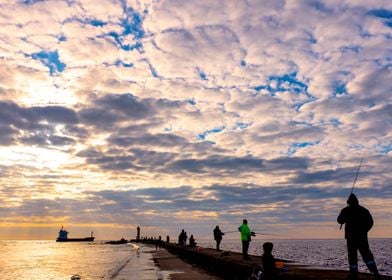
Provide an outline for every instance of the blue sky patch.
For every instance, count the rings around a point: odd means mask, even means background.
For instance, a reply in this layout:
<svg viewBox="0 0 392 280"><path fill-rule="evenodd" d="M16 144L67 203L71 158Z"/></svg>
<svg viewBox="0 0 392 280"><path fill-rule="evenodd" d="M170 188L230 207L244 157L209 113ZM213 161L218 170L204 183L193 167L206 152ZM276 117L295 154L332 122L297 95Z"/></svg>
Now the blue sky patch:
<svg viewBox="0 0 392 280"><path fill-rule="evenodd" d="M380 9L375 9L377 10L372 10L367 13L371 16L373 16L379 18L384 24L385 25L391 28L392 28L392 10Z"/></svg>
<svg viewBox="0 0 392 280"><path fill-rule="evenodd" d="M392 143L384 145L380 145L377 149L380 153L385 154L387 154L392 151Z"/></svg>
<svg viewBox="0 0 392 280"><path fill-rule="evenodd" d="M335 81L332 87L333 89L333 96L335 97L341 95L347 95L347 93L346 84L344 82L340 81Z"/></svg>
<svg viewBox="0 0 392 280"><path fill-rule="evenodd" d="M334 127L339 127L342 123L339 119L335 118L332 118L330 122L332 123Z"/></svg>
<svg viewBox="0 0 392 280"><path fill-rule="evenodd" d="M375 10L371 10L368 14L379 18L388 19L392 19L392 11L384 9L377 9Z"/></svg>
<svg viewBox="0 0 392 280"><path fill-rule="evenodd" d="M62 34L62 36L61 34L58 38L59 42L63 42L67 40L66 36Z"/></svg>
<svg viewBox="0 0 392 280"><path fill-rule="evenodd" d="M42 2L45 0L23 0L23 4L30 5L32 5L38 2Z"/></svg>
<svg viewBox="0 0 392 280"><path fill-rule="evenodd" d="M145 33L142 26L143 21L143 17L139 13L135 11L131 8L125 8L124 13L124 18L120 20L121 25L123 29L122 35L128 35L132 34L135 39L140 39L144 37Z"/></svg>
<svg viewBox="0 0 392 280"><path fill-rule="evenodd" d="M31 56L33 59L38 60L42 63L49 68L50 73L51 77L54 73L59 72L63 72L66 66L66 64L62 63L59 59L58 51L57 50L52 52L48 51L42 51L37 53L33 53Z"/></svg>
<svg viewBox="0 0 392 280"><path fill-rule="evenodd" d="M339 48L339 50L343 53L351 52L358 53L362 50L362 47L358 45L347 45L349 46L344 46Z"/></svg>
<svg viewBox="0 0 392 280"><path fill-rule="evenodd" d="M188 98L187 103L193 106L197 104L196 103L194 99L189 99Z"/></svg>
<svg viewBox="0 0 392 280"><path fill-rule="evenodd" d="M254 88L256 91L260 91L261 89L265 89L269 91L272 95L275 95L275 93L288 91L293 92L297 94L303 93L307 93L308 86L305 84L296 79L296 72L279 76L277 75L272 75L268 77L268 83L267 85L263 85L257 86Z"/></svg>
<svg viewBox="0 0 392 280"><path fill-rule="evenodd" d="M252 123L248 123L238 122L240 123L236 123L236 127L240 129L244 129L252 125Z"/></svg>
<svg viewBox="0 0 392 280"><path fill-rule="evenodd" d="M121 66L127 68L132 68L134 65L131 63L127 63L120 60L116 60L115 63L116 66Z"/></svg>
<svg viewBox="0 0 392 280"><path fill-rule="evenodd" d="M201 69L197 67L196 70L198 73L201 80L206 80L204 81L208 80L207 76Z"/></svg>
<svg viewBox="0 0 392 280"><path fill-rule="evenodd" d="M299 149L303 149L304 148L316 145L320 143L320 141L315 141L313 142L296 142L291 144L287 152L287 155L290 156L296 153Z"/></svg>
<svg viewBox="0 0 392 280"><path fill-rule="evenodd" d="M204 139L208 136L207 135L211 134L215 134L220 132L224 130L226 128L223 126L221 127L215 128L210 130L204 131L205 132L199 134L198 137L199 139L206 140Z"/></svg>
<svg viewBox="0 0 392 280"><path fill-rule="evenodd" d="M107 23L103 21L95 19L90 20L88 21L90 25L91 24L93 26L98 27L102 27L106 25Z"/></svg>
<svg viewBox="0 0 392 280"><path fill-rule="evenodd" d="M143 50L143 45L141 41L142 38L145 37L145 32L143 28L143 15L139 13L130 7L127 7L125 1L122 1L123 11L123 17L119 20L119 24L122 28L122 32L118 32L112 31L105 35L113 38L117 45L122 49L126 51L132 51L136 49L140 52L144 51ZM135 42L131 44L124 42L124 37L128 36L131 35Z"/></svg>

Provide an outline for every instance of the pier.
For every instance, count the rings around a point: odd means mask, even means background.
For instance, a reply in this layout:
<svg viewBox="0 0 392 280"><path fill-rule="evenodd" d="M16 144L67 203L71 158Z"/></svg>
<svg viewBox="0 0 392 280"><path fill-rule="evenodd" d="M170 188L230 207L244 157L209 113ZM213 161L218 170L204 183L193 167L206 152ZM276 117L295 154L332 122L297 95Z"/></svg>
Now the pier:
<svg viewBox="0 0 392 280"><path fill-rule="evenodd" d="M261 265L261 257L257 256L251 255L249 260L244 260L241 253L226 251L217 251L211 248L195 247L196 248L183 247L177 244L161 242L160 246L164 248L169 252L186 262L199 267L224 279L237 280L248 280L253 271ZM278 279L299 280L347 280L348 270L343 270L313 267L305 264L300 264L290 261L279 259L275 260L284 266L279 271ZM359 273L359 280L375 280L374 275L367 273ZM392 280L392 276L382 276L381 280ZM146 243L155 245L155 240L145 241Z"/></svg>

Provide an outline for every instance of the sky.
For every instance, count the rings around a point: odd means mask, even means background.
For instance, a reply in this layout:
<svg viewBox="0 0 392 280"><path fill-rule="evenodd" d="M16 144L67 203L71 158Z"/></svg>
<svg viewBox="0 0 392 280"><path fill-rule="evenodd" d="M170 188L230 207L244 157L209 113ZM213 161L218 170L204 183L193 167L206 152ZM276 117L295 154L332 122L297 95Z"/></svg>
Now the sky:
<svg viewBox="0 0 392 280"><path fill-rule="evenodd" d="M245 217L250 228L259 233L257 238L344 238L336 219L350 192L361 158L363 162L354 190L362 205L370 210L376 222L369 237L392 237L391 217L392 203L392 2L388 0L208 0L198 1L168 0L0 0L0 239L54 239L62 225L74 236L89 236L92 229L97 239L135 238L137 225L142 228L142 236L170 235L174 241L182 228L197 238L212 237L212 229L218 224L224 232L235 231ZM240 238L235 233L224 238Z"/></svg>

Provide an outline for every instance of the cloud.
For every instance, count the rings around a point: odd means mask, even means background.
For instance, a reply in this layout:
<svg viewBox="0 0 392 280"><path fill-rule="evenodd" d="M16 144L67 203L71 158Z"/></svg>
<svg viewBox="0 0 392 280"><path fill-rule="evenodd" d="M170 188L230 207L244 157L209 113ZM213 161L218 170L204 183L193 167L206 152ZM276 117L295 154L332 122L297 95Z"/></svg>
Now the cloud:
<svg viewBox="0 0 392 280"><path fill-rule="evenodd" d="M47 1L31 0L12 2L0 0L0 130L1 199L4 205L0 217L4 222L9 214L15 223L26 221L29 207L37 221L58 220L114 223L146 222L164 227L176 227L171 219L203 228L201 221L240 220L246 215L255 220L262 217L278 228L295 223L308 226L321 221L334 224L333 209L341 207L341 197L347 196L340 186L349 187L360 157L365 151L367 164L361 174L361 192L380 217L386 217L387 210L378 207L389 202L391 140L391 96L390 37L392 4L388 1L263 1L224 0L214 1L185 1L175 0L153 1ZM372 186L386 197L370 192ZM62 204L71 205L60 211ZM79 209L75 215L70 208ZM243 204L250 204L247 212Z"/></svg>

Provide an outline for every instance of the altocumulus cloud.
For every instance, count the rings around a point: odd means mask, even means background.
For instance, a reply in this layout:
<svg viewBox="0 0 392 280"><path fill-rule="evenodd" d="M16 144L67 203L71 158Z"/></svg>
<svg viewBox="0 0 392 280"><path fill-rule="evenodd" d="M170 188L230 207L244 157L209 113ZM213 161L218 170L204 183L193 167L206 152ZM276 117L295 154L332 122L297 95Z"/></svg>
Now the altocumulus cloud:
<svg viewBox="0 0 392 280"><path fill-rule="evenodd" d="M361 156L366 153L358 184L358 193L371 205L384 229L389 208L379 205L390 205L392 107L391 96L391 33L392 3L388 1L265 1L223 0L210 2L169 0L157 1L120 0L116 1L11 1L0 0L0 39L2 43L0 61L0 201L0 221L17 224L27 220L29 209L37 223L55 223L61 219L72 222L159 226L170 231L181 223L203 229L202 221L229 224L246 216L256 221L261 217L277 229L294 232L294 224L325 229L329 237L340 233L333 230L335 215L344 202ZM376 236L386 236L392 233L379 231Z"/></svg>

